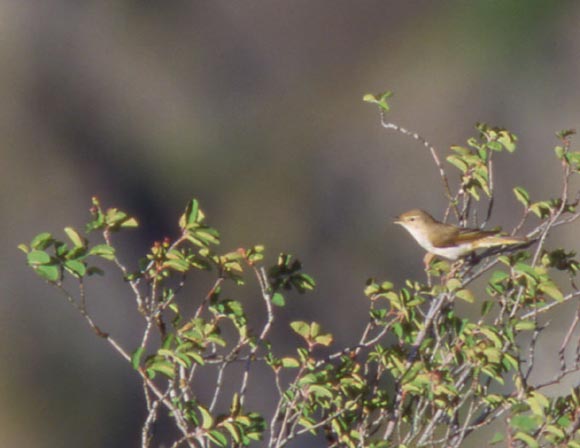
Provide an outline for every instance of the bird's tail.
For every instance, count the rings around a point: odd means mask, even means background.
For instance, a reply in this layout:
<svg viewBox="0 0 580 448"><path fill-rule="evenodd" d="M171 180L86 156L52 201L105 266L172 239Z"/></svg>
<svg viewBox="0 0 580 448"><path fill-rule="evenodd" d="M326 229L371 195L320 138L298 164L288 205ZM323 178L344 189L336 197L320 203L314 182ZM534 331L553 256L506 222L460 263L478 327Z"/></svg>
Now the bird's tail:
<svg viewBox="0 0 580 448"><path fill-rule="evenodd" d="M477 248L487 248L505 245L514 245L528 243L529 241L525 238L509 236L501 236L493 235L480 239L476 244Z"/></svg>

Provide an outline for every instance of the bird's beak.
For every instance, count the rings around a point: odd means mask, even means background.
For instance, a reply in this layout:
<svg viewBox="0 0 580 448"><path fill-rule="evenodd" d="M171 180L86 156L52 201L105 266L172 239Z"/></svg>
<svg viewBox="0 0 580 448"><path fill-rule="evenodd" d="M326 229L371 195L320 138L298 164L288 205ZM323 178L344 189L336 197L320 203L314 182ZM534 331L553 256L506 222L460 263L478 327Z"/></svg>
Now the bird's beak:
<svg viewBox="0 0 580 448"><path fill-rule="evenodd" d="M402 222L400 216L396 216L393 221L394 224L400 224L398 225L402 224Z"/></svg>

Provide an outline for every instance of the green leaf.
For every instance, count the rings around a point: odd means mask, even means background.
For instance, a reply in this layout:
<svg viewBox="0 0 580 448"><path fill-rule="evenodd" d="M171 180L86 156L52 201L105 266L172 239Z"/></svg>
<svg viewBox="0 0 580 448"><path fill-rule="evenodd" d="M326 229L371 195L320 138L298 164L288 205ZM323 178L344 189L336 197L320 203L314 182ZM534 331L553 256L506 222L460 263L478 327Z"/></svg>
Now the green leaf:
<svg viewBox="0 0 580 448"><path fill-rule="evenodd" d="M190 264L184 260L172 259L174 260L167 260L163 265L164 267L168 267L176 271L181 272L186 272L189 270Z"/></svg>
<svg viewBox="0 0 580 448"><path fill-rule="evenodd" d="M122 228L137 228L138 226L138 222L135 218L129 217L129 218L123 221L120 226Z"/></svg>
<svg viewBox="0 0 580 448"><path fill-rule="evenodd" d="M46 252L38 250L33 250L27 254L28 264L32 266L44 265L51 262L51 257Z"/></svg>
<svg viewBox="0 0 580 448"><path fill-rule="evenodd" d="M204 407L200 405L199 404L198 409L202 417L202 428L207 430L207 429L211 428L214 424L214 419L209 411Z"/></svg>
<svg viewBox="0 0 580 448"><path fill-rule="evenodd" d="M299 292L302 293L313 290L316 284L313 278L307 274L302 273L292 277L292 282Z"/></svg>
<svg viewBox="0 0 580 448"><path fill-rule="evenodd" d="M309 387L309 392L319 398L328 398L330 399L334 397L327 387L322 386L320 385L314 384Z"/></svg>
<svg viewBox="0 0 580 448"><path fill-rule="evenodd" d="M538 443L534 437L528 434L521 432L517 432L513 437L513 439L520 440L524 442L530 448L539 448L540 445Z"/></svg>
<svg viewBox="0 0 580 448"><path fill-rule="evenodd" d="M379 107L388 112L390 109L390 107L386 101L392 97L393 93L388 91L382 93L376 94L365 94L363 97L363 101L368 103L377 104Z"/></svg>
<svg viewBox="0 0 580 448"><path fill-rule="evenodd" d="M115 231L121 228L131 228L138 227L138 223L136 219L131 217L126 213L116 208L111 208L106 211L105 218L105 222L108 227L111 231Z"/></svg>
<svg viewBox="0 0 580 448"><path fill-rule="evenodd" d="M538 285L539 290L547 294L555 300L559 302L563 300L564 299L564 295L563 294L557 286L551 281L547 281L540 283L539 287Z"/></svg>
<svg viewBox="0 0 580 448"><path fill-rule="evenodd" d="M107 260L112 261L115 259L115 250L112 246L105 244L101 244L93 247L89 250L89 255L99 256Z"/></svg>
<svg viewBox="0 0 580 448"><path fill-rule="evenodd" d="M285 306L285 299L283 295L281 293L277 292L272 295L272 297L271 302L276 306L282 307Z"/></svg>
<svg viewBox="0 0 580 448"><path fill-rule="evenodd" d="M143 353L144 353L145 347L140 347L132 354L131 359L131 364L136 371L139 367Z"/></svg>
<svg viewBox="0 0 580 448"><path fill-rule="evenodd" d="M199 204L196 199L192 199L188 204L185 210L183 215L179 218L179 225L182 230L191 229L197 224L201 223L204 219L204 214L199 208Z"/></svg>
<svg viewBox="0 0 580 448"><path fill-rule="evenodd" d="M456 167L463 173L467 172L468 166L466 162L465 162L463 158L455 155L452 155L447 157L447 161Z"/></svg>
<svg viewBox="0 0 580 448"><path fill-rule="evenodd" d="M218 430L212 430L207 433L209 439L214 443L221 447L225 447L228 445L228 441L225 435L224 435Z"/></svg>
<svg viewBox="0 0 580 448"><path fill-rule="evenodd" d="M36 237L34 237L30 244L31 248L34 249L42 250L47 248L54 240L51 234L47 232L46 232L38 234Z"/></svg>
<svg viewBox="0 0 580 448"><path fill-rule="evenodd" d="M496 432L493 437L490 441L489 443L492 445L499 443L504 441L505 438L503 434L498 432Z"/></svg>
<svg viewBox="0 0 580 448"><path fill-rule="evenodd" d="M20 244L16 247L20 250L26 254L29 253L30 250L27 245L23 244Z"/></svg>
<svg viewBox="0 0 580 448"><path fill-rule="evenodd" d="M475 301L475 297L471 291L467 289L461 289L455 293L458 298L465 301L469 303L474 303Z"/></svg>
<svg viewBox="0 0 580 448"><path fill-rule="evenodd" d="M152 358L148 363L147 370L150 375L154 372L159 372L171 379L173 379L175 375L174 364L164 359L156 358Z"/></svg>
<svg viewBox="0 0 580 448"><path fill-rule="evenodd" d="M504 130L502 131L501 131L499 136L497 140L501 143L508 152L513 153L516 149L517 136Z"/></svg>
<svg viewBox="0 0 580 448"><path fill-rule="evenodd" d="M531 266L521 262L519 262L515 264L514 268L515 272L523 275L529 279L536 283L539 281L539 276L534 267Z"/></svg>
<svg viewBox="0 0 580 448"><path fill-rule="evenodd" d="M451 292L458 290L461 286L461 282L459 279L455 278L452 278L448 280L446 284L447 289Z"/></svg>
<svg viewBox="0 0 580 448"><path fill-rule="evenodd" d="M526 401L530 407L530 409L534 415L544 418L545 414L545 410L550 406L549 400L542 394L536 391L532 391L530 395L531 395Z"/></svg>
<svg viewBox="0 0 580 448"><path fill-rule="evenodd" d="M509 274L504 271L494 271L491 276L489 281L491 282L489 283L495 284L500 283L509 278Z"/></svg>
<svg viewBox="0 0 580 448"><path fill-rule="evenodd" d="M235 424L229 421L224 421L221 425L222 427L228 431L232 439L235 443L240 443L241 441L241 435L240 431Z"/></svg>
<svg viewBox="0 0 580 448"><path fill-rule="evenodd" d="M530 331L535 329L536 328L536 324L532 321L519 321L517 322L516 322L514 327L516 331Z"/></svg>
<svg viewBox="0 0 580 448"><path fill-rule="evenodd" d="M310 333L310 326L307 322L301 321L295 321L290 323L290 327L298 334L304 338L306 339L309 337Z"/></svg>
<svg viewBox="0 0 580 448"><path fill-rule="evenodd" d="M534 214L540 218L544 218L550 215L551 210L551 206L549 201L540 201L534 203L529 206L529 210L534 213Z"/></svg>
<svg viewBox="0 0 580 448"><path fill-rule="evenodd" d="M64 231L67 235L75 247L82 248L86 246L86 242L85 240L74 228L70 227L65 227Z"/></svg>
<svg viewBox="0 0 580 448"><path fill-rule="evenodd" d="M67 260L64 264L64 268L68 271L74 275L78 277L83 277L86 273L86 266L84 263L77 260Z"/></svg>
<svg viewBox="0 0 580 448"><path fill-rule="evenodd" d="M301 365L300 364L295 358L289 357L285 357L280 360L284 368L297 368Z"/></svg>
<svg viewBox="0 0 580 448"><path fill-rule="evenodd" d="M512 417L510 422L511 426L522 431L529 432L535 431L538 426L538 421L536 417L529 415L516 415Z"/></svg>
<svg viewBox="0 0 580 448"><path fill-rule="evenodd" d="M523 204L526 209L529 207L530 203L530 199L529 194L524 188L520 187L515 187L513 190L517 200Z"/></svg>
<svg viewBox="0 0 580 448"><path fill-rule="evenodd" d="M491 301L484 301L482 305L481 312L482 317L487 315L494 305L494 302L490 300Z"/></svg>
<svg viewBox="0 0 580 448"><path fill-rule="evenodd" d="M34 267L35 272L40 276L47 280L51 282L55 282L59 280L60 276L60 270L58 266L54 265L43 265Z"/></svg>
<svg viewBox="0 0 580 448"><path fill-rule="evenodd" d="M325 346L329 346L332 342L333 341L333 337L332 335L328 333L329 334L323 334L318 336L314 338L314 342L317 344Z"/></svg>

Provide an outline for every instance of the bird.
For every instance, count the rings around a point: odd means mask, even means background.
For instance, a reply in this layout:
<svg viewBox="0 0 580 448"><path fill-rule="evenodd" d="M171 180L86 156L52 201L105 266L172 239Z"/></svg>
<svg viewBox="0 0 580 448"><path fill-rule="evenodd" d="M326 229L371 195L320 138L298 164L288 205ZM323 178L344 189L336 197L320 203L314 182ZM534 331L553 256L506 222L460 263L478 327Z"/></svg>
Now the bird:
<svg viewBox="0 0 580 448"><path fill-rule="evenodd" d="M396 217L394 223L402 226L410 233L420 246L428 252L425 262L428 266L427 258L429 254L439 256L454 261L466 256L478 249L529 243L527 239L513 236L501 236L498 231L490 231L466 228L439 222L428 213L420 209L413 209Z"/></svg>

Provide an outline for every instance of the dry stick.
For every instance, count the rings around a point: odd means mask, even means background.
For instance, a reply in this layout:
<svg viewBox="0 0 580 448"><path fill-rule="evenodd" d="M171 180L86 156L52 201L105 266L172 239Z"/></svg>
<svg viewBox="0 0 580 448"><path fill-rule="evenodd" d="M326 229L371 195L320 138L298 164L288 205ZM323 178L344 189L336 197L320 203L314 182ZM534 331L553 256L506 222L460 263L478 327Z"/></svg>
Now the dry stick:
<svg viewBox="0 0 580 448"><path fill-rule="evenodd" d="M48 282L57 287L64 295L67 300L83 317L87 322L92 330L100 337L106 340L127 362L131 363L131 357L123 347L112 337L107 333L101 330L94 322L90 316L83 307L79 305L74 298L62 284L61 282L55 283ZM142 367L137 370L140 375L147 386L168 409L168 410L174 414L176 423L184 436L188 438L188 444L192 447L194 447L189 439L191 437L188 431L186 422L181 415L179 410L167 398L149 378Z"/></svg>
<svg viewBox="0 0 580 448"><path fill-rule="evenodd" d="M271 290L266 271L262 266L260 269L253 267L260 286L261 294L265 304L267 313L267 320L258 338L255 345L251 350L247 360L243 375L239 393L240 401L240 406L243 406L247 389L250 367L261 342L263 342L269 332L274 321L274 315L271 300L272 299Z"/></svg>
<svg viewBox="0 0 580 448"><path fill-rule="evenodd" d="M427 335L430 329L434 319L448 298L448 294L441 294L437 299L433 301L428 313L423 327L419 333L415 342L411 348L411 351L407 359L406 368L405 372L401 376L402 380L412 366L413 362L416 360L420 346ZM388 440L391 436L399 418L399 407L403 398L402 390L399 384L396 384L397 392L394 402L392 417L390 418L385 430L383 440Z"/></svg>
<svg viewBox="0 0 580 448"><path fill-rule="evenodd" d="M459 212L453 198L451 193L447 176L444 170L436 149L432 144L419 134L408 130L394 123L386 121L385 109L380 108L380 113L381 125L386 129L391 129L410 137L421 143L429 150L436 165L439 170L439 172L445 191L445 193L457 217L459 217Z"/></svg>
<svg viewBox="0 0 580 448"><path fill-rule="evenodd" d="M357 356L361 349L369 347L373 345L381 339L391 328L392 324L395 324L396 318L391 321L386 323L383 327L380 332L376 334L373 338L365 341L365 340L373 326L376 326L370 321L365 328L358 344L348 347L329 355L316 363L316 368L323 364L338 358L344 355L352 353L354 357Z"/></svg>
<svg viewBox="0 0 580 448"><path fill-rule="evenodd" d="M138 286L139 282L139 278L134 280L127 280L130 286L134 293L136 300L138 309L141 313L145 313L144 304L144 300ZM125 279L129 279L128 269L120 262L115 253L113 261L118 268L122 273ZM112 247L111 240L111 236L109 230L105 230L103 233L103 237L107 245Z"/></svg>
<svg viewBox="0 0 580 448"><path fill-rule="evenodd" d="M300 395L299 391L297 389L297 384L305 369L305 366L301 366L293 382L289 388L295 388L296 392L291 402L287 404L283 419L277 436L275 433L275 429L276 421L282 409L285 400L285 396L281 396L272 419L270 427L270 440L268 446L277 448L283 446L287 439L285 435L287 426L290 419L290 413L295 407Z"/></svg>
<svg viewBox="0 0 580 448"><path fill-rule="evenodd" d="M555 307L567 302L575 298L580 296L580 290L567 294L564 298L559 301L555 301L545 306L531 311L520 316L520 319L523 320L533 317L534 314L538 314L544 313Z"/></svg>
<svg viewBox="0 0 580 448"><path fill-rule="evenodd" d="M536 351L536 347L537 341L541 333L545 329L549 326L549 322L548 322L542 326L537 326L537 312L533 316L535 321L536 327L534 330L528 351L528 368L524 376L524 384L528 384L529 377L534 367Z"/></svg>
<svg viewBox="0 0 580 448"><path fill-rule="evenodd" d="M225 369L233 362L240 359L237 356L243 346L247 344L248 340L245 337L244 339L240 338L238 342L234 348L226 355L223 358L218 369L218 375L216 380L216 384L213 395L211 403L208 409L209 409L210 413L213 412L216 405L224 383L224 379ZM246 362L255 358L253 356L249 355L246 360Z"/></svg>
<svg viewBox="0 0 580 448"><path fill-rule="evenodd" d="M565 351L576 327L580 322L580 305L577 310L577 313L565 337L562 342L561 346L559 350L560 364L561 371L565 371L566 369ZM575 361L578 362L578 360Z"/></svg>
<svg viewBox="0 0 580 448"><path fill-rule="evenodd" d="M149 409L148 415L144 423L142 430L142 448L148 448L153 438L153 435L151 431L151 427L157 419L157 413L160 402L157 398L151 405Z"/></svg>

